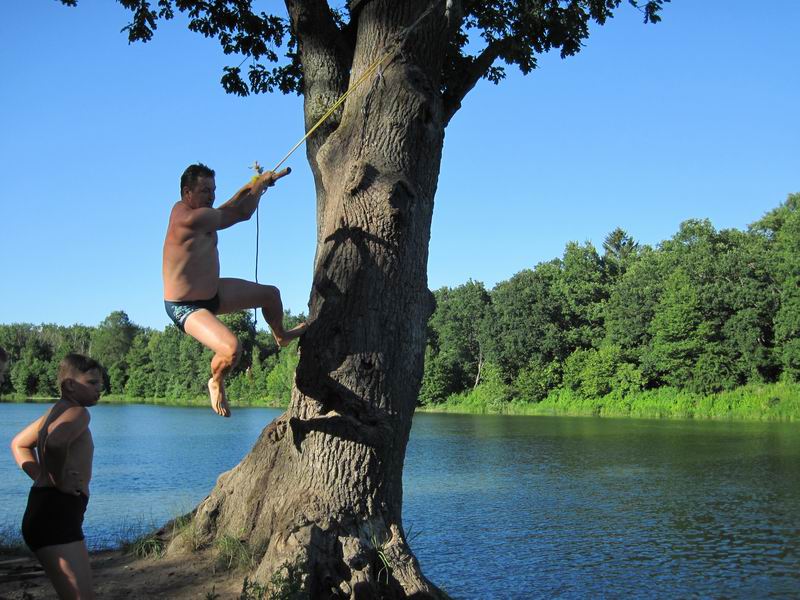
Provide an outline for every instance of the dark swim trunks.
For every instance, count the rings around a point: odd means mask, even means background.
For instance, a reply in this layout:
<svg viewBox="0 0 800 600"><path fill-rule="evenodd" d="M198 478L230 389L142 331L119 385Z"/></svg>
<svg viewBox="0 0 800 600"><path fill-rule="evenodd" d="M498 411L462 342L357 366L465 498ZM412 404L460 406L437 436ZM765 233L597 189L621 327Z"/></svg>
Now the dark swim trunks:
<svg viewBox="0 0 800 600"><path fill-rule="evenodd" d="M206 300L183 301L181 302L164 301L165 309L169 317L182 332L184 332L184 324L187 317L194 312L201 309L206 309L215 314L218 310L220 305L219 294L216 294L213 298Z"/></svg>
<svg viewBox="0 0 800 600"><path fill-rule="evenodd" d="M70 543L83 540L84 536L82 529L84 515L88 502L88 496L81 494L76 496L62 492L52 487L32 487L29 494L28 502L22 523L22 536L27 546L34 552L43 547Z"/></svg>

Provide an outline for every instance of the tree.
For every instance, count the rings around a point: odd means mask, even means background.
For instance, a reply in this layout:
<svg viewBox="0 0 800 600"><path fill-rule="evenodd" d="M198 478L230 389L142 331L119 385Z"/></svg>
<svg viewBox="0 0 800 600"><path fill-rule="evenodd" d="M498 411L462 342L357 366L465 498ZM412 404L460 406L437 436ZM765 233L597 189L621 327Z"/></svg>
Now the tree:
<svg viewBox="0 0 800 600"><path fill-rule="evenodd" d="M637 258L640 248L638 243L621 228L617 228L607 235L603 243L604 253L602 259L607 276L612 281L616 280L619 276L623 275L632 262Z"/></svg>
<svg viewBox="0 0 800 600"><path fill-rule="evenodd" d="M99 360L108 372L110 380L110 391L114 393L123 393L127 379L128 369L126 358L138 329L136 325L131 322L127 314L123 311L114 311L107 316L94 331L91 336L91 355Z"/></svg>
<svg viewBox="0 0 800 600"><path fill-rule="evenodd" d="M18 359L11 368L10 376L14 389L17 394L29 397L37 395L43 397L54 397L56 393L56 381L53 370L50 366L53 358L53 349L40 338L36 333L32 332L21 351Z"/></svg>
<svg viewBox="0 0 800 600"><path fill-rule="evenodd" d="M127 31L131 40L150 40L159 18L172 19L177 8L190 16L190 29L218 38L225 52L253 56L245 83L239 67L228 67L222 79L227 90L241 95L276 89L303 93L306 129L380 57L385 56L380 75L354 91L305 144L317 192L317 247L310 303L310 328L301 341L295 388L288 411L268 426L249 456L224 476L196 512L196 529L206 542L228 534L247 541L259 562L254 577L267 582L274 571L294 563L302 564L306 594L316 597L441 597L441 592L423 576L406 540L402 522L402 466L423 370L427 320L434 308L426 277L430 228L445 128L467 94L482 77L498 83L505 74L499 60L530 73L536 66L537 54L557 48L564 57L578 53L593 21L603 25L624 0L522 0L518 2L459 0L351 0L344 10L332 9L325 0L285 0L289 19L253 11L249 0L160 0L156 10L146 0L119 0L134 13ZM658 21L663 0L627 0L643 11L645 23ZM287 36L285 61L275 52ZM378 549L391 568L381 571Z"/></svg>
<svg viewBox="0 0 800 600"><path fill-rule="evenodd" d="M800 381L800 194L791 194L783 204L761 220L772 226L775 260L773 266L774 277L779 287L779 308L775 317L775 333L777 349L784 374L795 381Z"/></svg>
<svg viewBox="0 0 800 600"><path fill-rule="evenodd" d="M603 335L603 324L602 319L603 307L608 295L602 261L591 243L580 245L571 241L566 247L562 261L562 269L558 287L562 299L565 325L566 344L571 349L596 347L600 345Z"/></svg>
<svg viewBox="0 0 800 600"><path fill-rule="evenodd" d="M618 280L611 293L605 308L605 320L606 340L621 347L626 354L638 359L641 349L647 346L650 340L650 325L658 302L663 291L663 285L666 274L666 267L661 254L646 246L640 257Z"/></svg>
<svg viewBox="0 0 800 600"><path fill-rule="evenodd" d="M677 387L682 387L692 380L692 375L695 364L702 352L710 334L707 324L703 322L698 291L684 271L679 269L672 273L666 282L664 293L660 300L650 327L652 336L650 346L643 360L646 374L658 382Z"/></svg>
<svg viewBox="0 0 800 600"><path fill-rule="evenodd" d="M421 398L423 402L440 401L452 394L476 387L480 382L482 368L486 357L486 336L484 329L490 308L490 297L482 283L470 281L453 289L443 288L435 292L436 308L429 321L429 345L432 351L426 357ZM446 380L450 384L441 386Z"/></svg>
<svg viewBox="0 0 800 600"><path fill-rule="evenodd" d="M508 280L497 284L491 293L492 307L491 335L489 339L489 359L500 367L506 378L511 381L534 360L538 364L546 364L554 359L563 360L569 352L564 337L564 301L557 288L561 275L561 263L557 260L538 264L535 269L521 271Z"/></svg>

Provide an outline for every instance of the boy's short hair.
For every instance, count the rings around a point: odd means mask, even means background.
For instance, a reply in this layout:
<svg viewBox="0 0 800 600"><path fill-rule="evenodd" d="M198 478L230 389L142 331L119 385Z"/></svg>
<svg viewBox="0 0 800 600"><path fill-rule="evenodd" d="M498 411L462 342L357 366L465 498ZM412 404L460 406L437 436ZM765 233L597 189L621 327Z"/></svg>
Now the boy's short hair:
<svg viewBox="0 0 800 600"><path fill-rule="evenodd" d="M103 367L97 360L75 353L69 353L63 358L59 364L58 373L58 384L60 388L63 381L76 373L86 373L92 370L97 370L103 375L105 371Z"/></svg>
<svg viewBox="0 0 800 600"><path fill-rule="evenodd" d="M193 189L199 178L204 177L215 177L215 171L211 169L207 166L201 163L199 163L188 166L181 177L180 187L181 196L184 189L187 188Z"/></svg>

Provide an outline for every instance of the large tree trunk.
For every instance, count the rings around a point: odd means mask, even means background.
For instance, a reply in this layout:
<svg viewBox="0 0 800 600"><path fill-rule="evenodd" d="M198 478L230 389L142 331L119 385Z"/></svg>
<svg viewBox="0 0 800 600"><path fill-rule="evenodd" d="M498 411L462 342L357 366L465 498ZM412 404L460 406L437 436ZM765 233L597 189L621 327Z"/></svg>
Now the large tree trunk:
<svg viewBox="0 0 800 600"><path fill-rule="evenodd" d="M342 111L308 143L307 153L316 180L318 209L318 238L310 305L310 327L300 344L300 358L290 409L266 428L252 450L237 467L221 476L211 495L197 508L194 530L206 544L225 534L246 542L258 561L253 576L264 583L291 564L300 568L305 593L314 598L445 597L422 573L405 537L402 521L402 473L406 447L422 374L427 320L434 306L426 275L430 226L445 125L440 96L443 15L434 11L404 36L403 30L426 10L428 3L372 0L353 19L357 28L355 43L336 53L326 35L335 36L323 6L313 1L287 0L303 58L306 124L312 123L346 86L348 68L351 82L400 38L403 42L378 78L367 81L350 95Z"/></svg>

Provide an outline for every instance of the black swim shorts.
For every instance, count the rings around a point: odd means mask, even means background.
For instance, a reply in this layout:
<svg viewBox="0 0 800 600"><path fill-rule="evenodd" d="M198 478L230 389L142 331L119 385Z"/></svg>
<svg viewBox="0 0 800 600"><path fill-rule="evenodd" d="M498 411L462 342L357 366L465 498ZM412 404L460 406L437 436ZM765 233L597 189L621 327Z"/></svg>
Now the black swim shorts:
<svg viewBox="0 0 800 600"><path fill-rule="evenodd" d="M51 487L32 487L29 494L28 502L22 523L22 536L27 546L34 552L43 547L70 543L83 540L84 536L82 529L84 515L88 502L88 498L85 494L75 495L68 494Z"/></svg>
<svg viewBox="0 0 800 600"><path fill-rule="evenodd" d="M216 315L220 305L219 295L217 293L213 298L206 300L201 300L174 302L165 300L164 303L166 312L175 325L183 332L184 330L184 324L187 317L194 312L201 309L206 309Z"/></svg>

